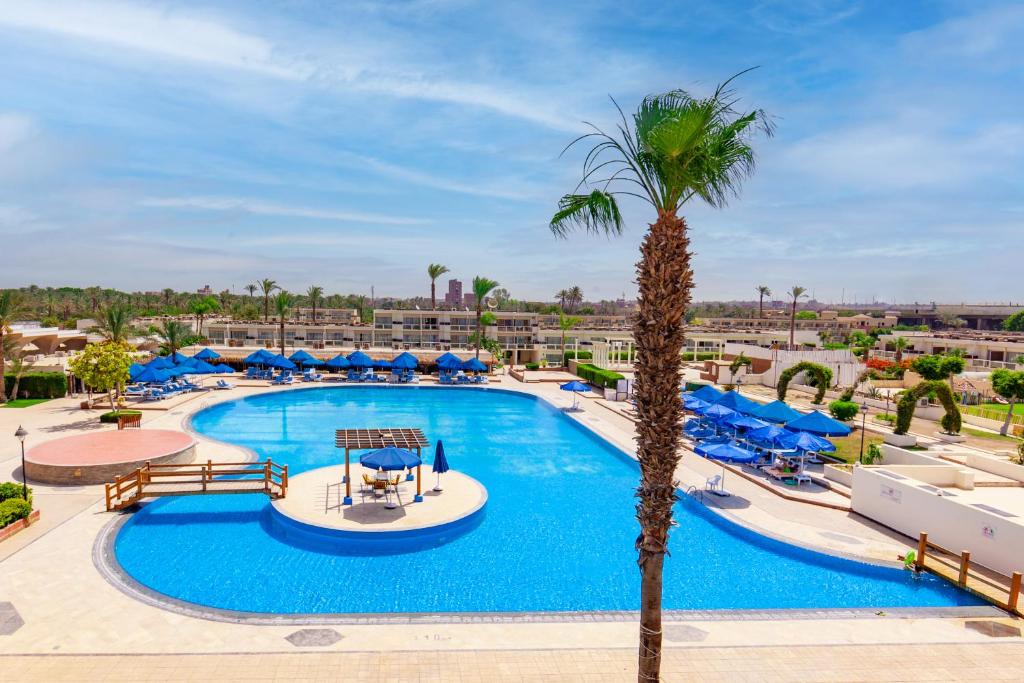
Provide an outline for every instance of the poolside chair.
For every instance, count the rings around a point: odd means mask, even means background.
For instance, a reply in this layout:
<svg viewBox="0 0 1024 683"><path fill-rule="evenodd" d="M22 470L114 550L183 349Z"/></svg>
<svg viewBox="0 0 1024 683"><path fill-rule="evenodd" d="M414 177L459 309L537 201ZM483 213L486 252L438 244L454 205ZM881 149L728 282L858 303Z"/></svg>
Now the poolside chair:
<svg viewBox="0 0 1024 683"><path fill-rule="evenodd" d="M134 386L130 386L125 389L124 395L128 397L144 397L147 390L145 386L141 385L136 385Z"/></svg>
<svg viewBox="0 0 1024 683"><path fill-rule="evenodd" d="M227 382L223 379L218 379L213 389L220 390L229 390L234 388L234 385Z"/></svg>
<svg viewBox="0 0 1024 683"><path fill-rule="evenodd" d="M724 483L721 475L715 475L706 479L705 487L705 491L723 497L731 495L724 489Z"/></svg>

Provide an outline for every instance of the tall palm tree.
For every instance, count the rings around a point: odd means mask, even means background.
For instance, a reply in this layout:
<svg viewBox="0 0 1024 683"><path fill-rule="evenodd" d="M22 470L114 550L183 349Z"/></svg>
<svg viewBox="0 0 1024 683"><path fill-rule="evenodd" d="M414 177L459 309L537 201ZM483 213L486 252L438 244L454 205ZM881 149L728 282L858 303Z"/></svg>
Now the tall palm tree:
<svg viewBox="0 0 1024 683"><path fill-rule="evenodd" d="M760 285L756 287L756 289L759 295L759 318L764 318L763 311L763 301L765 296L771 296L771 291L769 287L765 285Z"/></svg>
<svg viewBox="0 0 1024 683"><path fill-rule="evenodd" d="M792 299L790 333L789 345L792 349L795 343L795 325L797 304L800 299L806 296L806 288L799 286L793 286L788 294Z"/></svg>
<svg viewBox="0 0 1024 683"><path fill-rule="evenodd" d="M190 300L188 308L189 312L195 316L197 325L196 330L197 334L201 337L203 336L203 322L205 317L219 309L219 304L216 298L212 296L205 296Z"/></svg>
<svg viewBox="0 0 1024 683"><path fill-rule="evenodd" d="M431 263L428 267L427 271L431 281L431 310L436 310L436 279L450 271L445 265Z"/></svg>
<svg viewBox="0 0 1024 683"><path fill-rule="evenodd" d="M135 332L132 326L133 312L129 306L120 304L113 304L102 309L94 329L108 341L121 342L126 342Z"/></svg>
<svg viewBox="0 0 1024 683"><path fill-rule="evenodd" d="M575 312L583 302L583 294L582 290L578 285L574 285L567 290L567 303L570 312Z"/></svg>
<svg viewBox="0 0 1024 683"><path fill-rule="evenodd" d="M271 292L281 289L273 279L263 279L258 283L264 298L264 322L269 322L270 298Z"/></svg>
<svg viewBox="0 0 1024 683"><path fill-rule="evenodd" d="M472 286L475 299L476 319L476 331L477 337L476 342L475 356L478 360L483 339L483 328L481 320L484 299L490 294L490 292L499 286L498 282L481 276L477 276L473 278Z"/></svg>
<svg viewBox="0 0 1024 683"><path fill-rule="evenodd" d="M167 351L169 356L173 358L191 332L190 328L185 324L176 320L165 320L159 327L155 328L154 332L161 341L163 346Z"/></svg>
<svg viewBox="0 0 1024 683"><path fill-rule="evenodd" d="M309 299L312 307L312 321L315 326L317 320L317 306L323 295L323 288L319 286L310 286L307 291L306 295Z"/></svg>
<svg viewBox="0 0 1024 683"><path fill-rule="evenodd" d="M10 330L16 318L24 313L24 300L20 292L13 290L2 290L0 294L0 405L7 402L5 383L3 379L5 358L5 337Z"/></svg>
<svg viewBox="0 0 1024 683"><path fill-rule="evenodd" d="M754 169L754 153L748 141L756 126L768 133L772 132L763 111L740 114L733 108L737 100L728 86L730 79L708 97L698 98L680 90L645 97L630 122L619 108L620 120L615 137L592 125L592 131L569 145L585 140L594 143L584 161L583 178L573 194L563 196L549 226L559 237L576 228L599 234L620 234L624 227L617 196L630 195L649 204L656 214L641 245L641 257L637 266L638 308L633 324L638 356L635 365L635 392L638 416L637 452L642 474L636 511L641 530L636 542L641 578L639 681L659 679L662 637L661 614L663 566L672 519L682 406L679 388L686 308L690 301L692 278L687 224L678 212L694 197L714 207L722 207L737 193L742 179ZM590 192L579 193L586 185Z"/></svg>
<svg viewBox="0 0 1024 683"><path fill-rule="evenodd" d="M253 300L255 292L258 288L256 284L249 283L244 288L249 294L251 300Z"/></svg>
<svg viewBox="0 0 1024 683"><path fill-rule="evenodd" d="M566 365L565 355L566 351L566 332L570 330L580 323L582 319L578 317L566 316L563 311L559 311L559 317L558 324L561 334L561 364Z"/></svg>
<svg viewBox="0 0 1024 683"><path fill-rule="evenodd" d="M567 289L563 289L556 292L555 297L559 304L559 308L563 310L567 307L567 303L569 299L569 292Z"/></svg>
<svg viewBox="0 0 1024 683"><path fill-rule="evenodd" d="M175 291L170 288L166 288L162 290L162 294L164 305L168 307L171 306L175 295Z"/></svg>
<svg viewBox="0 0 1024 683"><path fill-rule="evenodd" d="M294 303L294 297L288 292L283 289L279 291L274 300L274 304L275 312L279 318L279 337L281 354L285 355L285 321Z"/></svg>

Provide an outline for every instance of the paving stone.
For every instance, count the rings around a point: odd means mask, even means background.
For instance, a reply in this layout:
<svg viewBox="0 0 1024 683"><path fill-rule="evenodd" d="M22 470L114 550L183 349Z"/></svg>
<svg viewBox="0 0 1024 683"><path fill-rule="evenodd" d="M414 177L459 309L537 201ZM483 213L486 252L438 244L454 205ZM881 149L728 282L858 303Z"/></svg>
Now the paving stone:
<svg viewBox="0 0 1024 683"><path fill-rule="evenodd" d="M965 628L978 632L991 637L1021 637L1021 629L1001 622L985 620L964 622Z"/></svg>
<svg viewBox="0 0 1024 683"><path fill-rule="evenodd" d="M664 628L664 636L666 640L673 642L700 642L706 639L709 634L707 631L691 626L683 624L672 624Z"/></svg>

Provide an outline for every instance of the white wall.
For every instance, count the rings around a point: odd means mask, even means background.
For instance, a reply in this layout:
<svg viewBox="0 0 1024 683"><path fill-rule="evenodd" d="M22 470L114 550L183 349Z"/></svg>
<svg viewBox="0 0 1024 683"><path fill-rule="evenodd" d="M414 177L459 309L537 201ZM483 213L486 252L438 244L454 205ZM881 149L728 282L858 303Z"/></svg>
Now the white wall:
<svg viewBox="0 0 1024 683"><path fill-rule="evenodd" d="M1024 525L919 488L913 480L898 480L882 475L876 468L858 467L854 469L854 484L852 490L852 508L856 512L916 539L920 532L927 532L931 541L956 553L966 550L971 552L972 560L1006 575L1024 570Z"/></svg>
<svg viewBox="0 0 1024 683"><path fill-rule="evenodd" d="M980 470L1021 482L1024 482L1024 466L1015 464L1005 459L995 458L976 453L971 452L966 454L966 465Z"/></svg>

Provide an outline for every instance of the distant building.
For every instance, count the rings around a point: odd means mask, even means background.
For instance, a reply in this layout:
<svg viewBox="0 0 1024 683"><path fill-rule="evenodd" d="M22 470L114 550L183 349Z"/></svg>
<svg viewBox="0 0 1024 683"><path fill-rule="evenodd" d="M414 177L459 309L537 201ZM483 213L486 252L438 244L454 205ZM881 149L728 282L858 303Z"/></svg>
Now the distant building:
<svg viewBox="0 0 1024 683"><path fill-rule="evenodd" d="M475 307L476 303L476 299L475 294L471 293L467 293L463 295L463 305L467 307Z"/></svg>
<svg viewBox="0 0 1024 683"><path fill-rule="evenodd" d="M462 305L463 298L462 283L459 279L452 279L448 281L448 291L445 295L444 299L445 303L451 306L457 306Z"/></svg>
<svg viewBox="0 0 1024 683"><path fill-rule="evenodd" d="M214 294L213 290L209 284L208 284L203 287L197 290L197 293L205 296Z"/></svg>

